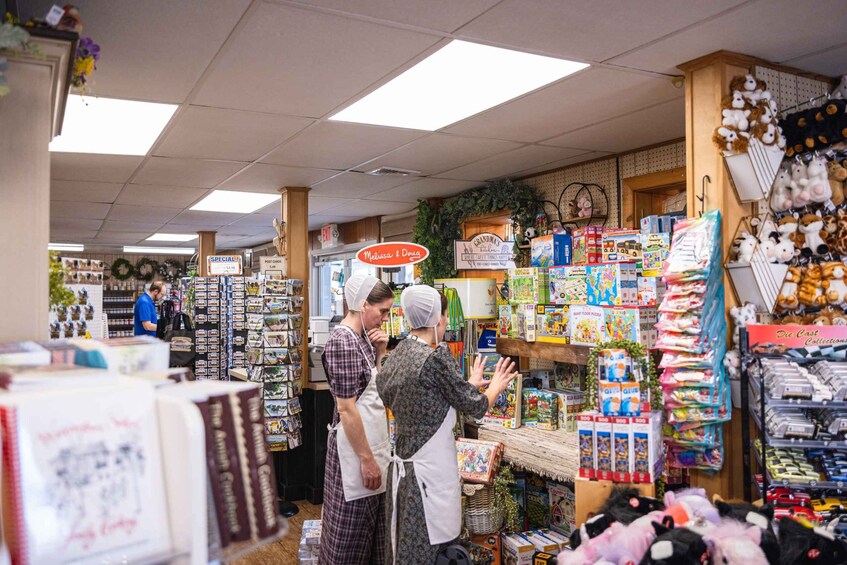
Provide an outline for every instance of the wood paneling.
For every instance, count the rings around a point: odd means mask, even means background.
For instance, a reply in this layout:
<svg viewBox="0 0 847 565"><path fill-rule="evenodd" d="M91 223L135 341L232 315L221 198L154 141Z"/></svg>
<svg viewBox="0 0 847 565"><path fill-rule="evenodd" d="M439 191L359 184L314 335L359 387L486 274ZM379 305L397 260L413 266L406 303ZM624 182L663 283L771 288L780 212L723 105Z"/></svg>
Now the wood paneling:
<svg viewBox="0 0 847 565"><path fill-rule="evenodd" d="M463 238L467 240L480 233L492 233L502 238L506 239L508 229L511 223L511 218L508 212L498 212L481 217L469 219L463 223ZM477 278L496 279L498 285L503 283L505 279L505 271L501 270L459 270L457 274L458 278Z"/></svg>
<svg viewBox="0 0 847 565"><path fill-rule="evenodd" d="M207 267L207 258L216 254L216 232L212 231L199 231L198 254L198 272L199 276L208 276Z"/></svg>
<svg viewBox="0 0 847 565"><path fill-rule="evenodd" d="M371 241L380 241L380 217L371 217L356 221L338 224L339 234L338 246ZM310 250L321 250L322 248L319 239L320 230L313 230L308 233L308 245Z"/></svg>
<svg viewBox="0 0 847 565"><path fill-rule="evenodd" d="M297 501L299 513L288 519L289 533L283 539L261 548L238 560L234 561L232 565L293 565L299 563L298 552L303 522L309 520L321 520L321 506L311 504L306 501Z"/></svg>
<svg viewBox="0 0 847 565"><path fill-rule="evenodd" d="M635 192L659 190L666 188L679 187L684 190L686 181L685 167L637 176L622 179L621 204L621 227L638 228L638 215L635 209Z"/></svg>
<svg viewBox="0 0 847 565"><path fill-rule="evenodd" d="M304 300L302 312L303 320L309 320L309 282L311 271L309 248L308 215L308 196L309 188L287 187L281 189L281 217L285 224L285 253L287 269L287 277L304 280ZM309 382L308 354L308 323L304 323L302 327L302 381L304 385Z"/></svg>

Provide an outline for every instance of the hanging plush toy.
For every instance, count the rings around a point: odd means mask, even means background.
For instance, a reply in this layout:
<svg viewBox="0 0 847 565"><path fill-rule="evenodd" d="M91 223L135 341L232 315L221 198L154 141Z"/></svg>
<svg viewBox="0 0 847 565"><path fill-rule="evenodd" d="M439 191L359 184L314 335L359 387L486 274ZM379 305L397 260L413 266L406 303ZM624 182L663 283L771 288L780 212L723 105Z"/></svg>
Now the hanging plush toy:
<svg viewBox="0 0 847 565"><path fill-rule="evenodd" d="M804 270L802 281L798 288L797 295L800 303L809 307L816 307L826 305L826 299L824 295L823 284L823 274L820 265L816 264L811 264Z"/></svg>
<svg viewBox="0 0 847 565"><path fill-rule="evenodd" d="M806 166L801 160L795 160L791 165L791 178L790 185L792 196L793 206L797 208L805 206L811 202L811 195L806 188L808 181L806 170Z"/></svg>
<svg viewBox="0 0 847 565"><path fill-rule="evenodd" d="M786 211L792 208L793 204L791 197L791 188L790 184L791 180L790 174L786 168L780 168L772 185L770 203L773 210L777 212L781 212Z"/></svg>
<svg viewBox="0 0 847 565"><path fill-rule="evenodd" d="M844 183L847 178L847 169L839 161L835 160L828 163L827 168L828 177L832 194L831 198L833 205L837 206L841 204L845 201L844 187Z"/></svg>
<svg viewBox="0 0 847 565"><path fill-rule="evenodd" d="M822 263L823 287L825 291L826 302L831 305L840 305L847 301L847 282L844 281L847 277L847 268L841 261Z"/></svg>
<svg viewBox="0 0 847 565"><path fill-rule="evenodd" d="M800 267L789 267L786 277L777 299L777 307L783 312L797 309L800 305L799 296L799 285L803 277L803 269Z"/></svg>
<svg viewBox="0 0 847 565"><path fill-rule="evenodd" d="M829 181L827 163L825 158L818 156L811 160L806 169L806 178L800 180L801 185L807 191L812 202L821 203L825 203L830 200L832 193L831 187Z"/></svg>
<svg viewBox="0 0 847 565"><path fill-rule="evenodd" d="M718 149L722 151L729 151L737 153L742 153L747 152L749 145L749 133L745 131L741 131L731 127L721 126L716 129L713 135L713 142Z"/></svg>
<svg viewBox="0 0 847 565"><path fill-rule="evenodd" d="M750 303L746 303L742 306L735 306L730 309L730 315L734 323L733 338L733 348L740 348L740 329L756 323L756 306Z"/></svg>
<svg viewBox="0 0 847 565"><path fill-rule="evenodd" d="M806 214L800 218L798 229L799 246L802 254L806 257L811 257L814 255L825 255L829 250L825 242L826 234L824 230L824 223L820 211L814 214Z"/></svg>

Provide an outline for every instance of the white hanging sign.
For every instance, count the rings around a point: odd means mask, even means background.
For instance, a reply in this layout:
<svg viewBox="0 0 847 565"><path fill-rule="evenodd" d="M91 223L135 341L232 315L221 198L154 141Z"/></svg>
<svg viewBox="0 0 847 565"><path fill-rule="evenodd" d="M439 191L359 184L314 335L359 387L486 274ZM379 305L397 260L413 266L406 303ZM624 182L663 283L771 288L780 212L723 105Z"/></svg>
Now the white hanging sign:
<svg viewBox="0 0 847 565"><path fill-rule="evenodd" d="M500 270L514 268L513 253L514 242L503 240L500 236L490 233L481 233L474 236L469 240L454 240L454 253L455 269L460 270Z"/></svg>

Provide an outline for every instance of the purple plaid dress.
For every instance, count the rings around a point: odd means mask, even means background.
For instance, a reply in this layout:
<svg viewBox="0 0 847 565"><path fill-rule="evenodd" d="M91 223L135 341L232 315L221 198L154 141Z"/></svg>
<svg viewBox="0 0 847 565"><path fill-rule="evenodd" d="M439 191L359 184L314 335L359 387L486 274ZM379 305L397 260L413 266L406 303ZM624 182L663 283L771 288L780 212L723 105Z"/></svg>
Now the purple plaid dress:
<svg viewBox="0 0 847 565"><path fill-rule="evenodd" d="M326 461L320 554L319 565L380 565L384 562L385 528L384 493L350 502L345 502L335 431L330 431ZM371 346L363 336L356 336L345 328L336 328L332 333L325 347L325 356L330 390L334 398L358 398L364 391L369 381L375 358ZM340 421L336 405L333 415L333 426Z"/></svg>

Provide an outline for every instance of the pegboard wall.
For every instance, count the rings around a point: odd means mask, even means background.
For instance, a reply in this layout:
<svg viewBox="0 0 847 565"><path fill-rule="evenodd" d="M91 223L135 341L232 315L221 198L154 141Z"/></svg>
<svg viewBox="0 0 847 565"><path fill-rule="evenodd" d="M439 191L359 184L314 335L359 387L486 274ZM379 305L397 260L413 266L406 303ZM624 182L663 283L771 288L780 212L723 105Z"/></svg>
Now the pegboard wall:
<svg viewBox="0 0 847 565"><path fill-rule="evenodd" d="M685 141L677 141L668 144L630 153L620 156L613 156L600 160L573 166L524 179L520 181L535 188L542 199L556 203L563 189L572 182L595 183L605 188L608 199L608 210L599 209L601 205L595 198L596 214L609 215L604 226L615 227L620 226L620 202L618 198L619 179L678 168L685 166ZM562 199L562 214L566 214L566 202L574 196L577 188L571 188ZM551 205L545 204L545 210L552 219L557 216ZM616 177L620 169L620 178Z"/></svg>
<svg viewBox="0 0 847 565"><path fill-rule="evenodd" d="M813 98L826 95L834 89L832 83L798 75L763 66L757 66L754 70L756 77L765 82L780 110L798 105L808 101Z"/></svg>

